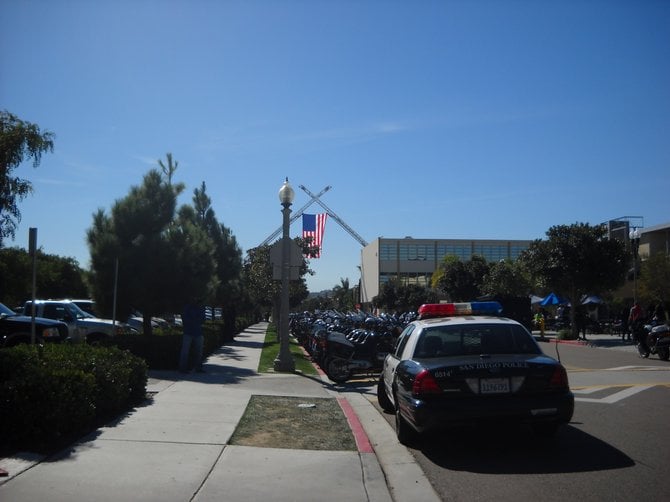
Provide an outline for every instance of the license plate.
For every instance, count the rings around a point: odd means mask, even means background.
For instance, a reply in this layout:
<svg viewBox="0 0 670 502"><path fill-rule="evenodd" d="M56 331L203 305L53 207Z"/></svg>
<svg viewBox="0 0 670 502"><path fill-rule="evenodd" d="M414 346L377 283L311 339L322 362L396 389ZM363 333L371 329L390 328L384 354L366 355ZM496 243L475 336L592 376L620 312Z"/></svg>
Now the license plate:
<svg viewBox="0 0 670 502"><path fill-rule="evenodd" d="M480 379L480 394L492 394L509 393L510 389L509 378L492 378L488 379Z"/></svg>

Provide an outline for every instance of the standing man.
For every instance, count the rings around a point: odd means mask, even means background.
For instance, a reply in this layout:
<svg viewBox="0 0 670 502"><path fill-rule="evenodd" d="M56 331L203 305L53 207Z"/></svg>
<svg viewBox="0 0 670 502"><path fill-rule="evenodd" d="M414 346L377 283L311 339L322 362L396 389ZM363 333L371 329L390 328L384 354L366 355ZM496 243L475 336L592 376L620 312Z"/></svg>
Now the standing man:
<svg viewBox="0 0 670 502"><path fill-rule="evenodd" d="M203 333L202 326L205 320L205 307L192 303L186 305L182 314L183 334L183 339L179 364L179 371L183 373L187 372L189 368L189 355L191 346L193 343L194 363L194 368L196 372L203 373L202 363L203 349Z"/></svg>
<svg viewBox="0 0 670 502"><path fill-rule="evenodd" d="M576 323L578 339L580 338L580 335L582 335L584 340L586 340L586 331L587 317L581 305L576 308L575 317L575 323Z"/></svg>

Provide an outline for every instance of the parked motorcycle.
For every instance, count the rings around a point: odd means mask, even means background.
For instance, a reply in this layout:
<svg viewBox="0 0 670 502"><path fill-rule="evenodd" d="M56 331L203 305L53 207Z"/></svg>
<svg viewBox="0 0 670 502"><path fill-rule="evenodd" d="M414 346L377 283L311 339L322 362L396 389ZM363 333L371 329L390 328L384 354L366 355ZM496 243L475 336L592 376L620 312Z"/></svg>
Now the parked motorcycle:
<svg viewBox="0 0 670 502"><path fill-rule="evenodd" d="M667 361L670 357L670 327L666 324L656 326L648 325L644 326L644 331L638 334L637 346L640 357L648 358L650 354L654 354L658 355L659 359Z"/></svg>
<svg viewBox="0 0 670 502"><path fill-rule="evenodd" d="M384 314L375 317L362 311L344 314L334 310L304 312L293 316L290 324L292 334L310 355L311 359L318 364L331 380L338 383L346 382L355 374L366 374L375 375L380 371L386 355L394 349L396 339L406 324L416 317L416 313L411 312L396 316Z"/></svg>
<svg viewBox="0 0 670 502"><path fill-rule="evenodd" d="M392 332L386 331L380 333L363 329L356 329L347 334L335 331L323 333L317 353L322 362L322 367L329 379L337 383L347 382L355 374L367 374L378 373L381 369L384 360L387 354L392 351L395 343L395 337Z"/></svg>

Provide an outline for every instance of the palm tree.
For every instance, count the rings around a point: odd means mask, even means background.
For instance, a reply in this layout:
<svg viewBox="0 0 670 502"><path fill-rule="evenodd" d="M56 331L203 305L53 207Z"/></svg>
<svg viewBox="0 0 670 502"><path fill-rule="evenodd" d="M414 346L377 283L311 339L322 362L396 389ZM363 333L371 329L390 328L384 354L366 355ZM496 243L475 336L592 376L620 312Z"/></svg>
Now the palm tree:
<svg viewBox="0 0 670 502"><path fill-rule="evenodd" d="M340 278L340 284L333 287L333 298L337 309L341 311L347 311L353 309L353 298L349 283L349 279Z"/></svg>

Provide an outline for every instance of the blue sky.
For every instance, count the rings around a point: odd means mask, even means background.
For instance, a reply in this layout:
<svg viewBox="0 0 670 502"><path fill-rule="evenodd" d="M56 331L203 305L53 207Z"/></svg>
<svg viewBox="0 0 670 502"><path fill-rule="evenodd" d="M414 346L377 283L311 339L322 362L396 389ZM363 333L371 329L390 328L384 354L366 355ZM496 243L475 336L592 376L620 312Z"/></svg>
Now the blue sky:
<svg viewBox="0 0 670 502"><path fill-rule="evenodd" d="M332 186L321 200L369 243L378 237L529 239L543 238L549 226L579 222L595 224L625 215L643 216L645 227L670 221L670 2L641 0L307 1L3 0L0 36L0 107L55 133L55 148L35 170L28 162L17 173L33 183L35 193L20 204L23 218L12 246L27 247L29 227L38 227L38 243L45 252L75 258L87 268L89 257L85 236L97 208L108 210L169 151L180 164L175 178L188 186L180 202L189 203L194 189L204 180L219 221L231 228L244 252L257 245L282 224L277 193L286 175L294 187L296 211L310 200L299 184L315 193ZM327 220L322 258L310 262L315 275L307 280L311 291L333 288L343 277L357 283L361 246L332 219ZM291 226L291 237L301 234L299 219ZM321 211L314 203L307 212Z"/></svg>

